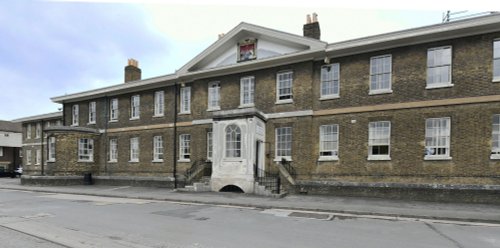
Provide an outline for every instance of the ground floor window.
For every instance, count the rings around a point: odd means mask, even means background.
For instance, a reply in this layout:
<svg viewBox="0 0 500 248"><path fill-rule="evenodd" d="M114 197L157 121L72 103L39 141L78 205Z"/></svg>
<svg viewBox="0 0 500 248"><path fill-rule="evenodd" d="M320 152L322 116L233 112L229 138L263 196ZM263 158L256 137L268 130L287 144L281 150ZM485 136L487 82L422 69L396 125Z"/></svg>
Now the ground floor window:
<svg viewBox="0 0 500 248"><path fill-rule="evenodd" d="M3 147L0 147L0 157L3 156L4 156L3 153Z"/></svg>
<svg viewBox="0 0 500 248"><path fill-rule="evenodd" d="M227 158L237 158L241 157L241 130L238 126L234 125L228 125L225 130L226 134L226 142L225 153Z"/></svg>
<svg viewBox="0 0 500 248"><path fill-rule="evenodd" d="M56 141L55 137L51 137L49 138L48 153L48 161L53 162L56 160L55 147L55 141Z"/></svg>
<svg viewBox="0 0 500 248"><path fill-rule="evenodd" d="M179 151L179 160L188 161L190 160L190 147L191 135L189 134L181 134L179 137L179 144L180 142Z"/></svg>
<svg viewBox="0 0 500 248"><path fill-rule="evenodd" d="M31 150L26 150L26 163L27 165L31 165L32 161L31 163L32 160L31 159Z"/></svg>
<svg viewBox="0 0 500 248"><path fill-rule="evenodd" d="M450 133L451 127L450 118L446 117L447 118L432 118L426 120L425 143L426 144L425 151L425 159L450 159Z"/></svg>
<svg viewBox="0 0 500 248"><path fill-rule="evenodd" d="M207 158L208 160L212 160L213 154L213 133L211 132L207 132Z"/></svg>
<svg viewBox="0 0 500 248"><path fill-rule="evenodd" d="M282 159L291 160L292 150L292 128L290 127L279 127L281 128L276 128L276 159L277 161L281 161Z"/></svg>
<svg viewBox="0 0 500 248"><path fill-rule="evenodd" d="M117 162L118 155L117 144L117 139L115 138L109 140L109 162Z"/></svg>
<svg viewBox="0 0 500 248"><path fill-rule="evenodd" d="M163 137L161 136L154 136L153 139L153 161L159 161L157 162L163 161Z"/></svg>
<svg viewBox="0 0 500 248"><path fill-rule="evenodd" d="M139 138L137 137L135 137L130 139L130 162L139 162Z"/></svg>
<svg viewBox="0 0 500 248"><path fill-rule="evenodd" d="M492 136L492 144L491 155L491 159L500 159L500 114L498 114L493 116Z"/></svg>
<svg viewBox="0 0 500 248"><path fill-rule="evenodd" d="M324 126L320 126L320 160L323 159L338 159L338 125L322 125Z"/></svg>
<svg viewBox="0 0 500 248"><path fill-rule="evenodd" d="M368 160L386 160L390 159L390 139L391 123L388 121L381 121L377 122L369 122L369 155Z"/></svg>
<svg viewBox="0 0 500 248"><path fill-rule="evenodd" d="M93 161L93 157L94 143L93 139L83 138L81 139L79 139L78 146L78 161L85 162L91 162Z"/></svg>
<svg viewBox="0 0 500 248"><path fill-rule="evenodd" d="M35 163L36 165L40 165L41 163L41 150L39 149L36 150L35 159Z"/></svg>

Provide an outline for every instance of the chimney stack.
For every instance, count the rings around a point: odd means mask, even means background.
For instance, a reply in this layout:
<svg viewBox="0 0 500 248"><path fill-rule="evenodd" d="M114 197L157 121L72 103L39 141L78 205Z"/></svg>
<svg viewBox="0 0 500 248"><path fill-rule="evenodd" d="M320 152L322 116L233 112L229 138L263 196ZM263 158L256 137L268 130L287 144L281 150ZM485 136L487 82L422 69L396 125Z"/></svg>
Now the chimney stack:
<svg viewBox="0 0 500 248"><path fill-rule="evenodd" d="M306 37L313 38L319 40L320 40L320 34L321 36L320 29L320 28L317 16L319 16L315 13L313 13L312 16L312 21L311 19L311 15L307 15L306 18L306 24L304 24L303 29L303 36Z"/></svg>
<svg viewBox="0 0 500 248"><path fill-rule="evenodd" d="M138 61L134 59L128 59L128 64L125 68L125 83L132 81L141 80L141 70L138 66Z"/></svg>

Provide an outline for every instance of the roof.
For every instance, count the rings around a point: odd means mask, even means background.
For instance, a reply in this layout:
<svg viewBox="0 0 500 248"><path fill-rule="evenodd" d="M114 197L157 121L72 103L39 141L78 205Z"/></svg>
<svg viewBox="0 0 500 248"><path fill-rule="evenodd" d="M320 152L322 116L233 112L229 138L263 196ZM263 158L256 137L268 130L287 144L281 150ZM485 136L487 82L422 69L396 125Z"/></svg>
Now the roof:
<svg viewBox="0 0 500 248"><path fill-rule="evenodd" d="M44 114L27 117L12 120L12 122L19 123L29 122L36 121L46 120L53 119L58 119L62 118L62 112L58 111L60 112L55 112Z"/></svg>
<svg viewBox="0 0 500 248"><path fill-rule="evenodd" d="M12 132L21 133L22 131L22 127L21 123L17 123L9 121L4 121L0 120L0 131Z"/></svg>
<svg viewBox="0 0 500 248"><path fill-rule="evenodd" d="M321 60L327 57L338 57L404 46L462 37L485 33L500 31L500 13L492 12L491 14L483 16L399 31L328 44L322 41L243 22L238 25L229 32L183 66L173 74L125 83L107 87L51 98L55 103L75 102L100 97L109 96L151 89L158 87L188 82L198 79L237 73L311 60ZM276 40L303 45L306 49L301 51L268 58L210 68L200 68L199 64L219 54L221 49L227 48L228 44L237 40L245 34L260 35Z"/></svg>

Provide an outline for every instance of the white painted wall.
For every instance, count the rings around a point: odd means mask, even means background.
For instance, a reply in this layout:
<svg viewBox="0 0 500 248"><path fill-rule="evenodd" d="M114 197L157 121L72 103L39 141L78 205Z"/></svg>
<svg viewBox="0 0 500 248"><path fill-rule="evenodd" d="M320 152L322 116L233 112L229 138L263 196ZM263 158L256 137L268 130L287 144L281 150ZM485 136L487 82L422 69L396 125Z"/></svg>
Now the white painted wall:
<svg viewBox="0 0 500 248"><path fill-rule="evenodd" d="M6 132L0 131L0 146L5 147L21 147L22 145L22 134L20 133Z"/></svg>

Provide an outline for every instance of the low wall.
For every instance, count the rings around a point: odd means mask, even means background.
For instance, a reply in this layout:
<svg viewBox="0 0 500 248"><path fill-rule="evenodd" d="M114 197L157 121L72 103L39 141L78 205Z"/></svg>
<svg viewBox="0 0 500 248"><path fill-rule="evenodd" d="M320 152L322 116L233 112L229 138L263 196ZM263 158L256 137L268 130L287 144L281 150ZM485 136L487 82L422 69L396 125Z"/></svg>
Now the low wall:
<svg viewBox="0 0 500 248"><path fill-rule="evenodd" d="M130 177L122 176L124 177L110 176L93 176L91 183L97 185L129 186L144 187L151 187L174 188L174 179L171 177ZM89 184L84 180L84 176L27 176L23 175L21 178L21 184L24 185L51 186L61 186L80 185ZM184 187L185 183L183 180L178 180L177 187Z"/></svg>
<svg viewBox="0 0 500 248"><path fill-rule="evenodd" d="M292 194L328 195L337 196L370 197L407 200L464 203L477 203L496 204L500 205L500 185L455 185L433 184L412 184L390 183L362 183L342 182L320 181L297 181L296 185L288 185L287 190Z"/></svg>

